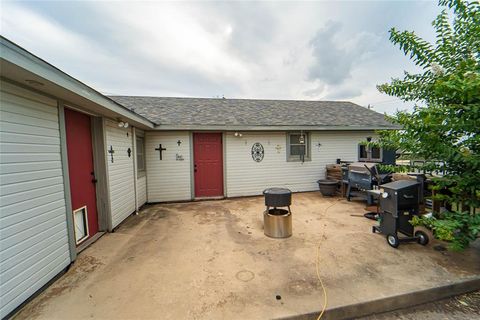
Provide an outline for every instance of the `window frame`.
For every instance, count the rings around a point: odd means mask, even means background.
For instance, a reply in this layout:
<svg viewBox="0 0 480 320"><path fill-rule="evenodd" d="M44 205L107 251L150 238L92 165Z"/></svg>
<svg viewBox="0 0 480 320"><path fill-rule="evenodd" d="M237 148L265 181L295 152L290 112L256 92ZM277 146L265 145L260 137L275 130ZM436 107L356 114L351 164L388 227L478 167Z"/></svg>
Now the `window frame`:
<svg viewBox="0 0 480 320"><path fill-rule="evenodd" d="M358 145L358 159L359 161L376 162L383 162L383 148L379 147L370 146L360 143ZM374 158L372 157L373 153L373 148L378 148L379 150L379 158ZM363 146L365 148L366 156L365 158L361 157L361 150Z"/></svg>
<svg viewBox="0 0 480 320"><path fill-rule="evenodd" d="M287 132L286 135L286 158L287 162L300 162L311 161L311 137L310 132ZM302 133L305 137L305 154L303 160L302 159L300 155L292 155L291 152L291 147L292 145L291 140L291 136L294 135L301 135ZM303 145L301 144L292 144L295 145Z"/></svg>
<svg viewBox="0 0 480 320"><path fill-rule="evenodd" d="M144 177L146 174L146 167L145 146L145 140L144 136L136 136L136 155L135 153L136 159L137 178ZM139 139L141 142L141 146L142 152L139 153ZM143 161L139 162L139 155L141 155ZM139 163L142 163L143 167L139 168Z"/></svg>

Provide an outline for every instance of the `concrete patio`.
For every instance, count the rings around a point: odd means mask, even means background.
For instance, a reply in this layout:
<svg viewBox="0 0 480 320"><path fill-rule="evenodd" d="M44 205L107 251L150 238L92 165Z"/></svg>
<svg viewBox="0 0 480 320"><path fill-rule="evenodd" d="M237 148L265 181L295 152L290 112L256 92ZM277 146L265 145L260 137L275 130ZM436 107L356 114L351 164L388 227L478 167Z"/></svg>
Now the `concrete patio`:
<svg viewBox="0 0 480 320"><path fill-rule="evenodd" d="M463 282L471 283L480 276L480 241L463 253L441 252L433 249L434 242L425 247L415 244L403 244L396 250L388 246L383 235L370 233L373 221L352 215L364 214L364 202L348 202L340 198L324 198L318 193L293 194L293 237L286 239L271 239L264 236L262 214L264 209L262 197L174 204L148 205L139 215L128 218L115 233L107 234L82 253L69 271L45 291L28 304L16 315L16 319L227 319L257 319L278 318L302 315L306 318L314 318L322 308L323 294L316 273L317 246L320 245L320 273L328 293L328 318L336 318L342 311L335 316L332 312L343 307L423 290L419 297L428 295L432 288L450 285L460 290ZM359 315L367 309L359 307Z"/></svg>

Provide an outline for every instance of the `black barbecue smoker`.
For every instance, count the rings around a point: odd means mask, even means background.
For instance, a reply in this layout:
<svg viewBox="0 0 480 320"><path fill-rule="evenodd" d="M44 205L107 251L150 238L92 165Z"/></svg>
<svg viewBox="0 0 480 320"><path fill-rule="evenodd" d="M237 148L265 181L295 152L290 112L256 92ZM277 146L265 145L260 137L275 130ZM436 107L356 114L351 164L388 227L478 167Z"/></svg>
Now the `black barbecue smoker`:
<svg viewBox="0 0 480 320"><path fill-rule="evenodd" d="M397 248L401 242L411 242L415 241L422 245L426 245L429 241L428 235L422 231L416 231L414 234L414 226L408 221L412 220L413 216L419 214L420 189L420 185L417 181L402 180L380 185L381 191L379 199L380 209L379 218L380 222L379 226L373 226L372 233L378 232L386 235L387 243L394 248ZM405 235L399 238L398 233Z"/></svg>

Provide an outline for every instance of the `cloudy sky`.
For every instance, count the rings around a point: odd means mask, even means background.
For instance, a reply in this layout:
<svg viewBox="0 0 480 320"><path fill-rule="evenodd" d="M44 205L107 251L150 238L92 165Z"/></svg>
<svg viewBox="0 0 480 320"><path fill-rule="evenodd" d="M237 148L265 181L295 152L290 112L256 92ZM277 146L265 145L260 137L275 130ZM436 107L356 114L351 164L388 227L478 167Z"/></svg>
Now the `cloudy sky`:
<svg viewBox="0 0 480 320"><path fill-rule="evenodd" d="M435 1L402 1L258 2L51 2L1 2L1 34L69 74L105 94L130 95L209 97L276 99L349 100L365 106L371 104L376 111L391 113L397 108L409 108L393 98L377 92L376 85L402 75L404 70L415 71L414 65L388 40L388 30L392 27L411 30L431 41L434 37L431 22L439 11Z"/></svg>

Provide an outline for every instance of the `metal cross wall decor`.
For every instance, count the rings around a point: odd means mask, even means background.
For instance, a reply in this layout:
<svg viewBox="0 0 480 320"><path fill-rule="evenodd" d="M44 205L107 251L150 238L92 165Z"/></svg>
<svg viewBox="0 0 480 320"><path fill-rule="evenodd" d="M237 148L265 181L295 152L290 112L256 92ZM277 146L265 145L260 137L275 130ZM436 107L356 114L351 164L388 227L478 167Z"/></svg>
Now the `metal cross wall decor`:
<svg viewBox="0 0 480 320"><path fill-rule="evenodd" d="M154 149L157 151L159 151L159 155L161 161L162 159L162 151L166 151L167 149L162 147L162 144L159 144L159 147Z"/></svg>
<svg viewBox="0 0 480 320"><path fill-rule="evenodd" d="M261 162L263 160L264 156L264 148L262 144L258 142L257 142L253 144L251 151L252 159L257 162Z"/></svg>
<svg viewBox="0 0 480 320"><path fill-rule="evenodd" d="M111 162L114 163L114 160L113 155L115 152L111 144L109 151L108 149L108 153L110 154L111 158Z"/></svg>

